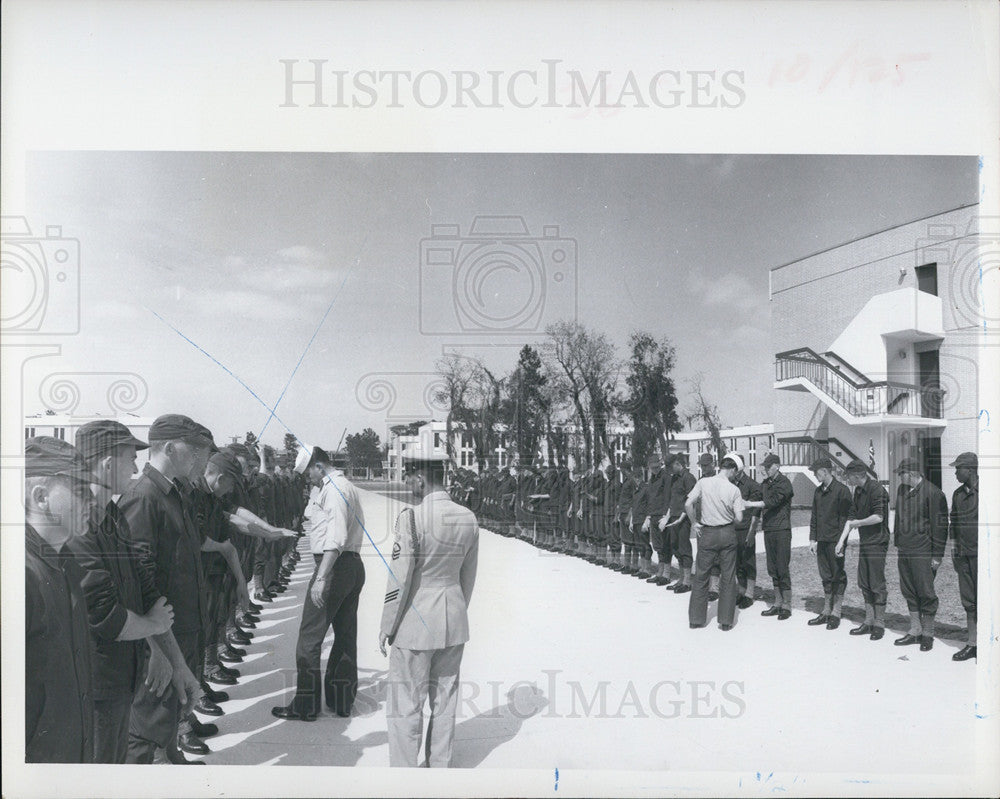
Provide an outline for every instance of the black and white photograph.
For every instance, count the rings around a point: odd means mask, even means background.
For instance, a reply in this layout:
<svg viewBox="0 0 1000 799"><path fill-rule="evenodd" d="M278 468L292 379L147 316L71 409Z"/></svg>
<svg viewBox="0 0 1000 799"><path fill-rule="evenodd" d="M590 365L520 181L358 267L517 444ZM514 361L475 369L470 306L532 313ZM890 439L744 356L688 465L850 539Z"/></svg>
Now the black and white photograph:
<svg viewBox="0 0 1000 799"><path fill-rule="evenodd" d="M996 74L997 4L843 4L844 19L828 4L495 4L476 13L464 4L42 3L4 6L4 197L2 220L4 795L17 796L994 795L1000 785L996 622L997 398L999 265L995 97L969 112ZM740 37L741 24L782 47L764 58ZM673 55L659 52L648 23L675 27ZM539 26L575 15L581 26L547 41ZM504 20L526 34L495 62L512 36L495 29ZM487 22L481 53L465 33ZM941 70L969 78L949 88ZM722 18L717 41L701 28Z"/></svg>

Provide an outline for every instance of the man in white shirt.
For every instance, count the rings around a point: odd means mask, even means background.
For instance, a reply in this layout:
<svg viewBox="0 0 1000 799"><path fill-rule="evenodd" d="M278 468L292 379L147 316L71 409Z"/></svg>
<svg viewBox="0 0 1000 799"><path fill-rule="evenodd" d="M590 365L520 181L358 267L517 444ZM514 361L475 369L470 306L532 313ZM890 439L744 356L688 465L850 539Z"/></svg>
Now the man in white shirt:
<svg viewBox="0 0 1000 799"><path fill-rule="evenodd" d="M735 524L741 522L745 506L740 491L732 482L743 467L742 460L737 454L727 454L721 461L719 474L699 479L685 501L685 512L692 519L698 542L695 577L689 604L689 622L692 629L706 626L710 575L713 565L720 564L720 577L718 620L720 629L724 631L732 629L735 617L736 595L735 567L737 546ZM700 501L700 515L697 509Z"/></svg>
<svg viewBox="0 0 1000 799"><path fill-rule="evenodd" d="M461 664L465 644L469 639L468 607L474 587L478 565L479 525L474 513L452 501L444 488L446 463L444 459L412 461L411 489L421 503L416 508L403 510L397 528L379 643L384 656L387 644L391 645L387 713L390 766L416 767L420 754L424 701L429 697L431 714L424 748L428 767L448 767L451 763ZM405 521L412 513L412 524Z"/></svg>
<svg viewBox="0 0 1000 799"><path fill-rule="evenodd" d="M294 466L297 472L305 475L319 490L311 520L310 544L316 567L304 601L296 652L297 684L295 697L290 705L272 708L272 715L289 720L314 721L320 711L320 672L322 645L327 631L332 624L335 637L323 680L327 706L339 716L348 718L357 692L357 613L360 594L365 581L365 572L360 553L364 535L364 516L357 491L340 470L333 467L326 452L316 447L301 450Z"/></svg>

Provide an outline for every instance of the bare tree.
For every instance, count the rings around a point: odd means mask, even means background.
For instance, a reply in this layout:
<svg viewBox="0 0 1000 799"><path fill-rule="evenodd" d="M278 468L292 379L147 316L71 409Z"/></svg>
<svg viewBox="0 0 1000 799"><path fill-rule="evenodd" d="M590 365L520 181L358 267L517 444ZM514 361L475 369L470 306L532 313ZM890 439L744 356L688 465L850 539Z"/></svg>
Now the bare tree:
<svg viewBox="0 0 1000 799"><path fill-rule="evenodd" d="M719 461L726 455L726 449L723 443L720 431L722 426L718 412L717 407L706 399L703 388L704 378L704 373L698 372L685 380L689 385L689 405L684 414L685 421L691 426L696 422L702 425L709 433Z"/></svg>
<svg viewBox="0 0 1000 799"><path fill-rule="evenodd" d="M437 404L449 408L446 417L446 451L450 457L455 458L452 433L454 421L468 417L467 401L477 372L477 363L473 360L456 353L449 353L435 362L442 386L435 392L434 399Z"/></svg>
<svg viewBox="0 0 1000 799"><path fill-rule="evenodd" d="M599 461L603 453L608 448L607 426L619 368L614 346L604 334L588 330L578 322L560 321L546 328L547 338L542 347L543 356L557 389L561 390L571 402L584 443L584 459L588 467Z"/></svg>

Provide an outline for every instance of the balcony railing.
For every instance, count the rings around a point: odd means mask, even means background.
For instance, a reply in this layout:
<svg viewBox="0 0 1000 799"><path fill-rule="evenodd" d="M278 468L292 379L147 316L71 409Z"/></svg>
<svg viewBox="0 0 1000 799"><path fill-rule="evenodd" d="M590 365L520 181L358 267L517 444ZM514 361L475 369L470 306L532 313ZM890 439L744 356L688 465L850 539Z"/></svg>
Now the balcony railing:
<svg viewBox="0 0 1000 799"><path fill-rule="evenodd" d="M854 459L862 460L837 440L821 441L814 438L805 436L779 439L777 443L778 454L782 464L807 468L820 458L828 458L833 462L836 472L841 476L849 463ZM877 473L866 463L866 469L870 476L877 479ZM841 452L840 456L836 455L829 445L834 442Z"/></svg>
<svg viewBox="0 0 1000 799"><path fill-rule="evenodd" d="M890 381L857 380L845 374L829 359L806 347L776 354L776 380L804 379L810 382L855 417L891 415L931 418L942 418L942 389L932 386L923 387Z"/></svg>

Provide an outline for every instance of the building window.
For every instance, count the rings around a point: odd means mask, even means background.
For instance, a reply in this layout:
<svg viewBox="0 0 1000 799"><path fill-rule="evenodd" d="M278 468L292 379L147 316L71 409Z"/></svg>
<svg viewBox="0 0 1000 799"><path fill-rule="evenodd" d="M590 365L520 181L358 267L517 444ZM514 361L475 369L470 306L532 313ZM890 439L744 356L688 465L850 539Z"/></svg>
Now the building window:
<svg viewBox="0 0 1000 799"><path fill-rule="evenodd" d="M36 428L32 427L25 427L25 438L27 439L35 437L36 433Z"/></svg>
<svg viewBox="0 0 1000 799"><path fill-rule="evenodd" d="M65 440L65 427L55 427L53 433L55 438L57 438L61 440Z"/></svg>
<svg viewBox="0 0 1000 799"><path fill-rule="evenodd" d="M442 446L442 433L435 431L434 434L434 448L439 450Z"/></svg>
<svg viewBox="0 0 1000 799"><path fill-rule="evenodd" d="M918 290L935 296L939 295L938 294L937 263L915 267Z"/></svg>

